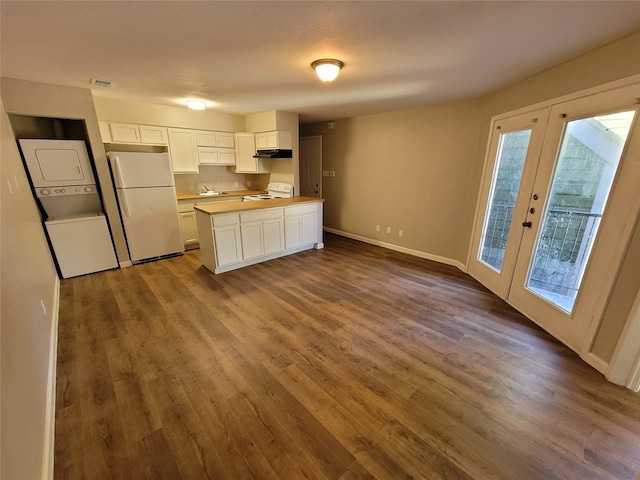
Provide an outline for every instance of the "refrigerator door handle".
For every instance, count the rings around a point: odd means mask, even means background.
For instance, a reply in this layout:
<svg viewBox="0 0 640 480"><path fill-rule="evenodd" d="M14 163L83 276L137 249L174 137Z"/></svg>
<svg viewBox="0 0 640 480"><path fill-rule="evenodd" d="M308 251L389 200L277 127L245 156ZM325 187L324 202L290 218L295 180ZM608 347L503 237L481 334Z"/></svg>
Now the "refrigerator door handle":
<svg viewBox="0 0 640 480"><path fill-rule="evenodd" d="M121 194L122 206L127 217L127 218L131 218L131 214L128 200L127 199L127 190L125 189L120 189Z"/></svg>
<svg viewBox="0 0 640 480"><path fill-rule="evenodd" d="M114 169L119 183L118 187L123 188L125 187L122 175L122 173L120 165L120 160L118 156L114 156Z"/></svg>

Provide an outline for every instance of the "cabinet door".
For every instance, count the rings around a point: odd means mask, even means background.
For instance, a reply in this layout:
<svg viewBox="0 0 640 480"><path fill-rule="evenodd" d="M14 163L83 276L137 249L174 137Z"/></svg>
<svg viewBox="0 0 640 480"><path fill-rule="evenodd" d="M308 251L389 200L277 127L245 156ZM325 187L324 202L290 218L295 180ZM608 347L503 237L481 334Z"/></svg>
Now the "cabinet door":
<svg viewBox="0 0 640 480"><path fill-rule="evenodd" d="M198 162L201 164L219 164L219 156L217 148L205 147L198 147Z"/></svg>
<svg viewBox="0 0 640 480"><path fill-rule="evenodd" d="M210 131L204 131L198 130L195 132L196 138L196 142L197 146L208 147L214 147L218 146L216 139L216 132Z"/></svg>
<svg viewBox="0 0 640 480"><path fill-rule="evenodd" d="M301 226L302 222L302 216L294 216L292 217L286 217L285 222L285 248L290 249L302 245L302 230Z"/></svg>
<svg viewBox="0 0 640 480"><path fill-rule="evenodd" d="M113 142L118 143L140 143L140 137L139 132L138 125L128 124L110 123L110 127L111 135Z"/></svg>
<svg viewBox="0 0 640 480"><path fill-rule="evenodd" d="M215 132L217 146L223 148L234 148L234 134L225 132Z"/></svg>
<svg viewBox="0 0 640 480"><path fill-rule="evenodd" d="M167 129L163 127L143 125L139 125L140 143L159 145L167 145Z"/></svg>
<svg viewBox="0 0 640 480"><path fill-rule="evenodd" d="M254 135L249 133L240 133L235 135L236 157L236 173L257 173L257 161L253 156L255 153L255 144Z"/></svg>
<svg viewBox="0 0 640 480"><path fill-rule="evenodd" d="M264 255L263 236L263 230L262 221L256 221L258 222L244 223L240 225L241 231L242 245L243 259L246 260Z"/></svg>
<svg viewBox="0 0 640 480"><path fill-rule="evenodd" d="M263 220L264 252L266 255L284 250L284 223L282 218Z"/></svg>
<svg viewBox="0 0 640 480"><path fill-rule="evenodd" d="M278 148L277 132L273 131L274 132L264 132L255 134L255 143L256 149L273 149Z"/></svg>
<svg viewBox="0 0 640 480"><path fill-rule="evenodd" d="M218 267L236 263L242 260L242 247L240 231L240 226L237 224L221 227L215 227L213 230L215 238L216 258L216 263Z"/></svg>
<svg viewBox="0 0 640 480"><path fill-rule="evenodd" d="M169 150L171 155L174 173L198 173L198 164L195 141L195 135L193 131L184 129L168 129Z"/></svg>
<svg viewBox="0 0 640 480"><path fill-rule="evenodd" d="M183 242L186 247L196 244L199 242L196 224L195 212L182 212L178 215L180 215L181 227Z"/></svg>
<svg viewBox="0 0 640 480"><path fill-rule="evenodd" d="M222 165L236 165L236 159L235 150L221 149L218 152L218 163Z"/></svg>
<svg viewBox="0 0 640 480"><path fill-rule="evenodd" d="M301 217L301 240L303 245L317 242L317 214L313 213L314 214L306 214Z"/></svg>

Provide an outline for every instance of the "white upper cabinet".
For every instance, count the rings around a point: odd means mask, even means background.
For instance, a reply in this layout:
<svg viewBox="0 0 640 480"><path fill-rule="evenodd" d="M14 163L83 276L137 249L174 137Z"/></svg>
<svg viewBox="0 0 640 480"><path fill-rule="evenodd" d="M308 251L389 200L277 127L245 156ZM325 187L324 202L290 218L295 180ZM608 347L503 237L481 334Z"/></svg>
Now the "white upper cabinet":
<svg viewBox="0 0 640 480"><path fill-rule="evenodd" d="M168 133L169 151L172 161L174 173L198 173L198 162L195 131L184 129L177 129L169 128Z"/></svg>
<svg viewBox="0 0 640 480"><path fill-rule="evenodd" d="M223 148L235 148L234 137L234 133L224 132L216 132L216 138L217 146Z"/></svg>
<svg viewBox="0 0 640 480"><path fill-rule="evenodd" d="M216 147L217 145L216 136L216 132L212 131L208 131L196 130L195 132L196 138L196 142L197 146L202 147Z"/></svg>
<svg viewBox="0 0 640 480"><path fill-rule="evenodd" d="M168 139L167 128L157 126L139 125L140 142L144 144L166 145L168 143Z"/></svg>
<svg viewBox="0 0 640 480"><path fill-rule="evenodd" d="M222 165L231 166L236 164L235 150L223 148L205 147L201 147L197 147L199 164L204 165Z"/></svg>
<svg viewBox="0 0 640 480"><path fill-rule="evenodd" d="M167 130L165 127L142 125L119 123L113 123L100 122L100 129L104 143L142 144L155 145L167 145Z"/></svg>
<svg viewBox="0 0 640 480"><path fill-rule="evenodd" d="M207 147L234 148L234 133L199 130L195 130L197 147Z"/></svg>
<svg viewBox="0 0 640 480"><path fill-rule="evenodd" d="M271 131L265 132L255 133L255 146L257 150L276 149L292 149L292 136L291 132L283 131Z"/></svg>
<svg viewBox="0 0 640 480"><path fill-rule="evenodd" d="M260 159L254 158L256 150L254 134L250 133L235 133L236 173L265 173L270 172L270 160L266 159Z"/></svg>

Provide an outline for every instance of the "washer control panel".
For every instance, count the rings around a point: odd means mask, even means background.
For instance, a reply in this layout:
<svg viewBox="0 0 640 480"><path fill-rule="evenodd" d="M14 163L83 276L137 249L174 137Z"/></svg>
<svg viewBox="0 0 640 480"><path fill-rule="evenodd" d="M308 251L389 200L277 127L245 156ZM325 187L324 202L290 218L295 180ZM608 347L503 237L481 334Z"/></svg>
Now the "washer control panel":
<svg viewBox="0 0 640 480"><path fill-rule="evenodd" d="M95 184L89 185L68 186L54 187L44 187L36 189L36 193L38 197L43 198L62 196L74 195L93 194L97 193L97 188Z"/></svg>

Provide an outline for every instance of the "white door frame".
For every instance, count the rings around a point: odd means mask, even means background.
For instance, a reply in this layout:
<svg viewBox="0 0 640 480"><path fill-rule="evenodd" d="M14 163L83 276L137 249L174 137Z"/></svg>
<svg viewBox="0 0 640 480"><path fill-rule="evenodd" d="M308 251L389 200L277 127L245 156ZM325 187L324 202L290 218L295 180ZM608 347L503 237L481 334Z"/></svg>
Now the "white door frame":
<svg viewBox="0 0 640 480"><path fill-rule="evenodd" d="M636 392L640 391L640 291L638 293L625 326L608 367L606 377L612 382L626 387Z"/></svg>

